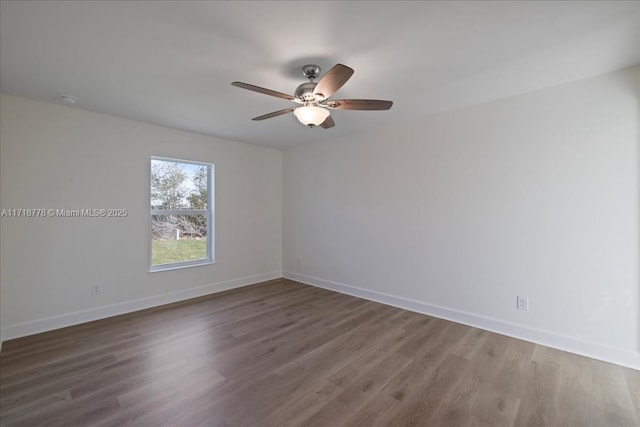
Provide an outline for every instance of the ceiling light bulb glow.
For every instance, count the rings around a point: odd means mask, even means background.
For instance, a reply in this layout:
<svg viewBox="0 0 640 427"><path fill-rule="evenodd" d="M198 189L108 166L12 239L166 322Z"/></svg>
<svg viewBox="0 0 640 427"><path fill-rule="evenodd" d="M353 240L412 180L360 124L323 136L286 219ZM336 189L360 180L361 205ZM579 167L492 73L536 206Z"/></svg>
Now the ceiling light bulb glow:
<svg viewBox="0 0 640 427"><path fill-rule="evenodd" d="M328 110L324 108L317 106L310 105L296 108L293 113L300 122L305 125L312 125L317 126L323 123L330 114Z"/></svg>

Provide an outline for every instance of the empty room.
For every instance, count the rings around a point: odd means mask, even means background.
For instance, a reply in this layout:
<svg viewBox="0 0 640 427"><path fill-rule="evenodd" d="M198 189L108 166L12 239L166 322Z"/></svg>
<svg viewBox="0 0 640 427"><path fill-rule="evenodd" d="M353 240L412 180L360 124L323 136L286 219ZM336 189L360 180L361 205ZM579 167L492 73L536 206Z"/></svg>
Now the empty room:
<svg viewBox="0 0 640 427"><path fill-rule="evenodd" d="M0 426L207 426L218 427L487 426L640 427L640 1L24 1L0 0Z"/></svg>

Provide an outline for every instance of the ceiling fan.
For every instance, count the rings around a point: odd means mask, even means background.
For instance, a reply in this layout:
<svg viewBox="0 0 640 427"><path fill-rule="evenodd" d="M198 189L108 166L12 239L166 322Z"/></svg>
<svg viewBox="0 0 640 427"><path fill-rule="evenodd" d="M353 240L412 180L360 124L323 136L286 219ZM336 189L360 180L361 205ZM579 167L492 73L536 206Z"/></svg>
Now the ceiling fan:
<svg viewBox="0 0 640 427"><path fill-rule="evenodd" d="M233 86L292 101L300 105L300 106L283 109L253 118L252 120L259 121L279 116L292 112L301 123L310 127L320 126L325 129L334 127L335 123L330 114L330 109L341 110L388 110L393 105L393 101L362 99L347 99L329 100L331 96L347 82L354 72L352 68L340 64L334 65L319 81L313 82L320 74L321 68L317 65L309 64L302 68L304 76L308 78L309 82L300 84L296 89L293 96L280 92L241 82L232 82Z"/></svg>

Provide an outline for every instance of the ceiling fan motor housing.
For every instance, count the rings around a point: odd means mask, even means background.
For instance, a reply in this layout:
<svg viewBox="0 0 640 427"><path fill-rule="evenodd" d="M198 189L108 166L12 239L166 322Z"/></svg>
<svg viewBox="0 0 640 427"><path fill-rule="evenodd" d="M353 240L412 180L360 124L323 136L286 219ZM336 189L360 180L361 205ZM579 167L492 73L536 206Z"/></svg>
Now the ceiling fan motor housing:
<svg viewBox="0 0 640 427"><path fill-rule="evenodd" d="M296 89L294 95L297 99L304 101L312 101L315 99L314 90L317 84L313 82L309 82L299 85Z"/></svg>

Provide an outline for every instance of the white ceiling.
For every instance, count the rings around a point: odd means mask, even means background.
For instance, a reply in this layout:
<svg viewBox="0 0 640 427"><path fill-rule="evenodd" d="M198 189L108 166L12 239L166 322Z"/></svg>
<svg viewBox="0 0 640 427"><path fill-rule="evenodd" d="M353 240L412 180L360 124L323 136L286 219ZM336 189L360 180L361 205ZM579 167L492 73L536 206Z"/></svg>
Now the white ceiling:
<svg viewBox="0 0 640 427"><path fill-rule="evenodd" d="M78 97L77 108L260 145L286 147L348 135L438 112L454 109L609 72L640 63L640 2L591 2L569 1L514 2L500 1L443 2L357 1L329 2L133 1L2 1L0 8L0 91L16 95L58 103L61 93ZM332 111L337 126L331 130L304 128L291 114L257 122L250 118L294 105L288 101L232 87L230 82L237 80L292 94L297 85L304 82L300 67L310 62L320 65L325 72L338 61L355 69L353 77L333 98L369 98L394 100L391 111Z"/></svg>

